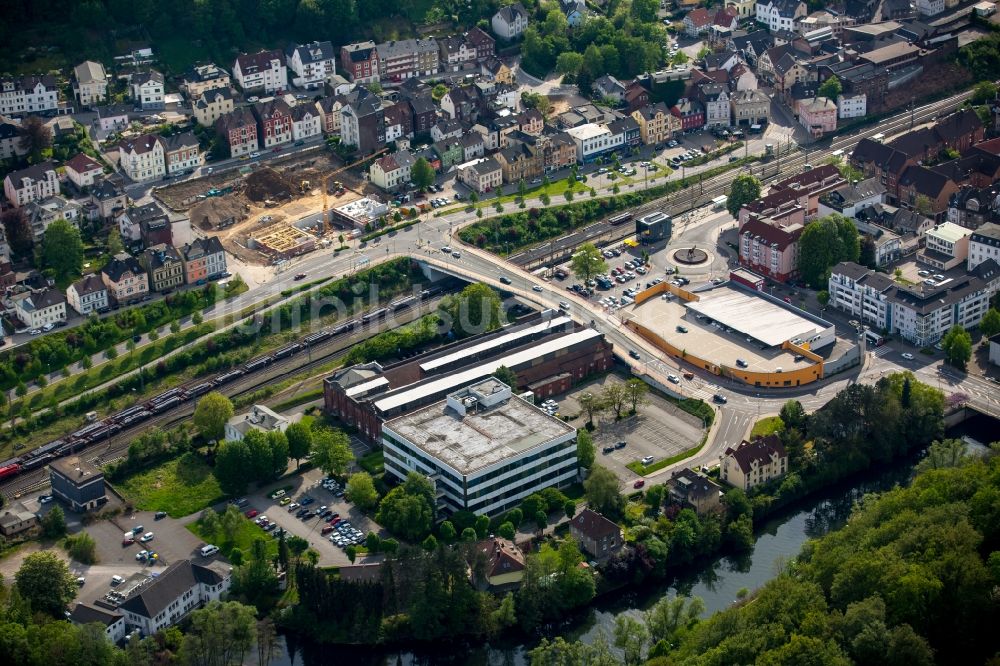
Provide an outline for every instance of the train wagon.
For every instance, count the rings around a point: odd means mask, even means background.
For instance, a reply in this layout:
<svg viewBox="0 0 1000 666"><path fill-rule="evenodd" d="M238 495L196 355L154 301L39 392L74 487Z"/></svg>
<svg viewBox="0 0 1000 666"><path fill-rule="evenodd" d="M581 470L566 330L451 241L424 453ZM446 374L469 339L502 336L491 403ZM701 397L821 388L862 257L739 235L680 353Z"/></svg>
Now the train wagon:
<svg viewBox="0 0 1000 666"><path fill-rule="evenodd" d="M21 472L22 468L20 464L16 462L9 462L0 467L0 480L14 476Z"/></svg>

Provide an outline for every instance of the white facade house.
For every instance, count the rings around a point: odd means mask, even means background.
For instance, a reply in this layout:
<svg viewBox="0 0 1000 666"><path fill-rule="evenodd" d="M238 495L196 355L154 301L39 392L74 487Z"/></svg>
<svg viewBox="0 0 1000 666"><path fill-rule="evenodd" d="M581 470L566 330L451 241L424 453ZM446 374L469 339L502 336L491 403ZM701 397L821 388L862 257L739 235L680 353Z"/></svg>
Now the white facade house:
<svg viewBox="0 0 1000 666"><path fill-rule="evenodd" d="M979 227L969 238L967 266L967 270L971 271L986 260L992 259L1000 265L1000 225L993 223L986 223Z"/></svg>
<svg viewBox="0 0 1000 666"><path fill-rule="evenodd" d="M72 88L75 99L82 106L89 106L104 101L107 97L107 75L104 67L100 62L86 61L75 67L72 79Z"/></svg>
<svg viewBox="0 0 1000 666"><path fill-rule="evenodd" d="M122 172L135 182L144 182L161 178L166 174L165 149L163 138L151 134L147 134L124 141L119 146L119 162Z"/></svg>
<svg viewBox="0 0 1000 666"><path fill-rule="evenodd" d="M67 301L72 308L81 315L86 315L91 312L103 310L110 306L108 289L98 274L91 274L79 280L68 287L66 293Z"/></svg>
<svg viewBox="0 0 1000 666"><path fill-rule="evenodd" d="M502 8L491 18L491 24L494 34L503 39L509 41L517 38L521 36L528 25L528 14L525 8L520 3L516 3Z"/></svg>
<svg viewBox="0 0 1000 666"><path fill-rule="evenodd" d="M242 91L249 93L261 92L267 94L273 93L287 88L288 84L285 60L281 52L277 50L265 50L252 54L241 54L236 58L233 69L233 78Z"/></svg>
<svg viewBox="0 0 1000 666"><path fill-rule="evenodd" d="M100 178L103 172L103 168L100 163L84 153L80 153L64 163L64 168L66 176L76 187L81 188L92 186L98 178Z"/></svg>
<svg viewBox="0 0 1000 666"><path fill-rule="evenodd" d="M940 270L949 270L966 261L968 257L969 245L969 238L974 230L945 221L924 233L925 247L918 253L917 260Z"/></svg>
<svg viewBox="0 0 1000 666"><path fill-rule="evenodd" d="M85 604L79 602L69 614L69 618L73 623L81 626L91 624L99 624L105 627L104 633L108 641L116 645L126 637L126 628L124 616L119 612Z"/></svg>
<svg viewBox="0 0 1000 666"><path fill-rule="evenodd" d="M591 161L600 155L613 149L612 132L604 125L593 123L586 123L575 127L569 128L565 131L574 141L577 151L577 162L584 163Z"/></svg>
<svg viewBox="0 0 1000 666"><path fill-rule="evenodd" d="M732 486L747 490L773 479L784 475L788 470L788 455L775 434L749 441L744 440L734 448L729 448L725 451L720 468L720 479Z"/></svg>
<svg viewBox="0 0 1000 666"><path fill-rule="evenodd" d="M241 441L250 430L257 430L265 433L274 432L284 432L290 423L287 418L262 405L254 405L249 412L232 417L225 426L225 440L230 441Z"/></svg>
<svg viewBox="0 0 1000 666"><path fill-rule="evenodd" d="M100 129L104 132L114 132L126 129L129 125L129 115L130 107L124 104L115 104L117 105L100 106L96 109L98 117L97 122Z"/></svg>
<svg viewBox="0 0 1000 666"><path fill-rule="evenodd" d="M292 139L295 141L305 140L322 135L322 117L314 105L310 104L305 104L296 106L291 108L292 124Z"/></svg>
<svg viewBox="0 0 1000 666"><path fill-rule="evenodd" d="M130 83L131 97L136 106L144 110L162 110L165 105L165 87L163 74L155 70L133 74Z"/></svg>
<svg viewBox="0 0 1000 666"><path fill-rule="evenodd" d="M404 186L410 182L412 167L416 159L406 150L401 150L394 153L375 160L369 170L369 178L371 183L387 191L394 190Z"/></svg>
<svg viewBox="0 0 1000 666"><path fill-rule="evenodd" d="M478 515L496 515L518 504L526 497L547 487L568 485L577 478L576 430L512 393L510 387L491 377L448 395L446 399L389 420L381 427L386 472L402 481L412 471L428 476L436 486L439 510L449 513L466 509Z"/></svg>
<svg viewBox="0 0 1000 666"><path fill-rule="evenodd" d="M946 8L946 4L945 0L916 0L915 5L918 14L925 16L933 16L944 12Z"/></svg>
<svg viewBox="0 0 1000 666"><path fill-rule="evenodd" d="M179 560L172 563L155 578L151 578L118 607L127 624L138 629L143 636L150 636L160 630L178 623L192 611L212 601L219 600L230 587L232 574L230 565L218 560L204 564L195 564L188 560Z"/></svg>
<svg viewBox="0 0 1000 666"><path fill-rule="evenodd" d="M54 289L47 289L40 292L30 294L22 298L15 300L15 310L18 318L30 329L37 329L47 324L53 324L66 321L66 298L62 293Z"/></svg>
<svg viewBox="0 0 1000 666"><path fill-rule="evenodd" d="M322 87L327 77L335 74L336 52L330 41L315 41L307 44L289 46L285 54L287 69L293 73L292 83L297 87L311 89Z"/></svg>
<svg viewBox="0 0 1000 666"><path fill-rule="evenodd" d="M54 77L46 75L41 77L35 76L30 76L18 78L8 77L0 77L0 115L16 116L58 109L58 83Z"/></svg>
<svg viewBox="0 0 1000 666"><path fill-rule="evenodd" d="M4 192L8 202L15 207L19 207L33 201L41 200L60 193L60 187L54 163L46 161L9 174L4 178Z"/></svg>
<svg viewBox="0 0 1000 666"><path fill-rule="evenodd" d="M793 31L796 19L807 16L807 8L805 3L800 0L758 0L756 7L756 17L757 21L766 25L771 33L782 31Z"/></svg>
<svg viewBox="0 0 1000 666"><path fill-rule="evenodd" d="M861 117L867 116L867 101L866 94L862 94L852 95L851 96L839 95L837 101L838 117L842 119Z"/></svg>

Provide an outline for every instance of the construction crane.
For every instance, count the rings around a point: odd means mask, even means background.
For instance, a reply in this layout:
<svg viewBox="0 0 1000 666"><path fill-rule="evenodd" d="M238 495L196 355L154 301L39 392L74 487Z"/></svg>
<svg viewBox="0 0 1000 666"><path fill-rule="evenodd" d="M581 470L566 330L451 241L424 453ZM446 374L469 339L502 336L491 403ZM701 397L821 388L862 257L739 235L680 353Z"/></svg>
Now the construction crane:
<svg viewBox="0 0 1000 666"><path fill-rule="evenodd" d="M388 151L388 147L384 147L371 155L336 169L323 177L322 181L323 199L322 217L323 225L323 235L327 234L332 224L331 215L328 206L328 197L330 180L335 176L344 171L353 168L370 160L376 159ZM338 181L333 182L340 187L338 189L338 194L342 192L346 188Z"/></svg>

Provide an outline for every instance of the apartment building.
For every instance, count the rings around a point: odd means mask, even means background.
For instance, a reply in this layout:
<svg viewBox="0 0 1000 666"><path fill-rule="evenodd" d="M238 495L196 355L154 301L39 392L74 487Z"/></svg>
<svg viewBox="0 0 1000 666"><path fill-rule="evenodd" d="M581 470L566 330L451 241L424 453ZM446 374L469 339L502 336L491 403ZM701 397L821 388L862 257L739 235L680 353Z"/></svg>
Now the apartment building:
<svg viewBox="0 0 1000 666"><path fill-rule="evenodd" d="M201 284L208 280L225 274L227 270L226 253L219 239L213 236L198 238L178 249L183 262L185 280L186 284Z"/></svg>
<svg viewBox="0 0 1000 666"><path fill-rule="evenodd" d="M263 50L253 54L241 54L236 58L233 68L233 78L242 91L246 93L259 93L270 94L286 89L288 85L287 74L287 69L283 55L280 50Z"/></svg>
<svg viewBox="0 0 1000 666"><path fill-rule="evenodd" d="M107 76L104 66L100 63L87 60L74 67L71 83L75 100L82 106L88 107L103 101L107 98Z"/></svg>
<svg viewBox="0 0 1000 666"><path fill-rule="evenodd" d="M369 179L371 183L386 191L394 190L406 186L410 181L412 167L416 160L408 150L401 150L395 153L384 156L374 161L369 171Z"/></svg>
<svg viewBox="0 0 1000 666"><path fill-rule="evenodd" d="M147 273L137 259L126 253L119 253L102 269L101 277L113 301L117 303L124 303L136 300L146 295L149 291L149 282Z"/></svg>
<svg viewBox="0 0 1000 666"><path fill-rule="evenodd" d="M194 66L184 74L181 86L189 100L198 100L207 90L223 89L228 90L231 84L230 73L213 63Z"/></svg>
<svg viewBox="0 0 1000 666"><path fill-rule="evenodd" d="M574 127L569 128L564 132L571 137L576 147L576 154L577 162L583 164L591 162L614 149L611 132L606 125L594 123L587 123Z"/></svg>
<svg viewBox="0 0 1000 666"><path fill-rule="evenodd" d="M53 324L66 321L66 299L63 293L54 289L46 289L15 300L15 312L18 319L30 329L38 329L47 324Z"/></svg>
<svg viewBox="0 0 1000 666"><path fill-rule="evenodd" d="M130 86L131 98L135 104L143 110L162 110L165 106L165 86L163 74L155 70L149 70L133 74L130 80Z"/></svg>
<svg viewBox="0 0 1000 666"><path fill-rule="evenodd" d="M253 113L258 123L257 134L260 140L261 148L268 149L291 142L293 138L293 126L291 109L285 101L278 97L269 101L259 102L252 107Z"/></svg>
<svg viewBox="0 0 1000 666"><path fill-rule="evenodd" d="M59 103L58 93L59 87L57 80L48 74L43 76L28 76L16 78L7 76L0 77L0 115L11 116L22 116L26 114L36 113L58 109Z"/></svg>
<svg viewBox="0 0 1000 666"><path fill-rule="evenodd" d="M149 287L150 291L166 292L184 284L185 278L184 263L175 247L164 244L157 244L146 249L139 257L139 262L146 271L149 277Z"/></svg>
<svg viewBox="0 0 1000 666"><path fill-rule="evenodd" d="M985 261L991 259L1000 264L1000 224L992 223L986 223L981 226L970 235L968 241L968 254L967 269L971 271Z"/></svg>
<svg viewBox="0 0 1000 666"><path fill-rule="evenodd" d="M477 159L455 167L458 173L457 179L481 194L489 192L502 185L502 169L497 160L491 157ZM460 151L462 146L458 145Z"/></svg>
<svg viewBox="0 0 1000 666"><path fill-rule="evenodd" d="M60 187L54 164L50 161L45 161L28 167L24 169L7 174L4 180L4 192L8 202L15 207L21 207L30 202L37 201L56 195L60 193Z"/></svg>
<svg viewBox="0 0 1000 666"><path fill-rule="evenodd" d="M176 175L190 171L201 165L201 154L198 140L192 131L172 135L163 139L164 145L164 156L167 175Z"/></svg>
<svg viewBox="0 0 1000 666"><path fill-rule="evenodd" d="M743 440L735 447L727 448L723 456L720 473L721 480L745 491L788 473L788 456L777 435L769 435L750 441Z"/></svg>
<svg viewBox="0 0 1000 666"><path fill-rule="evenodd" d="M84 153L80 153L65 162L64 169L67 179L80 189L92 186L103 173L103 168L100 163Z"/></svg>
<svg viewBox="0 0 1000 666"><path fill-rule="evenodd" d="M292 83L297 87L309 89L315 89L320 88L325 84L326 78L335 74L336 53L330 41L314 41L308 44L298 45L290 45L286 50L285 55L287 69L293 73Z"/></svg>
<svg viewBox="0 0 1000 666"><path fill-rule="evenodd" d="M235 103L229 86L204 90L195 100L193 104L193 113L198 123L203 126L210 127L215 124L218 119L234 110Z"/></svg>
<svg viewBox="0 0 1000 666"><path fill-rule="evenodd" d="M231 157L236 158L255 152L260 148L257 122L252 112L244 106L220 117L215 123L215 129L227 142Z"/></svg>
<svg viewBox="0 0 1000 666"><path fill-rule="evenodd" d="M949 270L967 261L969 248L969 238L974 230L948 222L938 225L924 234L925 248L918 253L917 260L938 270Z"/></svg>
<svg viewBox="0 0 1000 666"><path fill-rule="evenodd" d="M432 75L439 70L439 50L438 43L432 38L426 39L416 39L394 40L378 44L376 48L379 60L379 73L380 79L394 82L398 82L412 77Z"/></svg>
<svg viewBox="0 0 1000 666"><path fill-rule="evenodd" d="M108 290L100 276L96 274L91 274L75 282L67 288L66 297L69 304L76 312L85 316L91 312L104 310L110 306Z"/></svg>
<svg viewBox="0 0 1000 666"><path fill-rule="evenodd" d="M342 68L355 83L367 83L380 81L380 70L379 55L373 40L358 43L349 44L342 47L340 53L341 64Z"/></svg>
<svg viewBox="0 0 1000 666"><path fill-rule="evenodd" d="M166 173L165 148L165 142L163 138L152 134L146 134L135 138L123 140L119 145L119 164L123 173L135 182L144 182L162 178Z"/></svg>

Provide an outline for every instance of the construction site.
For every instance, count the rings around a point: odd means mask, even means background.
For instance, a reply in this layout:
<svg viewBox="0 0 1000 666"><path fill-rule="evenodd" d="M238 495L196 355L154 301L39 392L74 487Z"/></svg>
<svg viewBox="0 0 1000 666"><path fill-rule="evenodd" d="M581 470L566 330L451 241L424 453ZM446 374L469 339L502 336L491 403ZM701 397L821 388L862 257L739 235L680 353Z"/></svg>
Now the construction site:
<svg viewBox="0 0 1000 666"><path fill-rule="evenodd" d="M295 224L304 218L332 208L348 205L375 190L360 176L360 164L345 164L333 153L320 149L262 163L249 163L245 166L156 189L154 196L172 211L184 213L201 233L218 237L227 251L250 265L267 265L310 251L323 244L323 235L334 237L350 228L343 220L330 219L328 229L317 218L312 225Z"/></svg>

